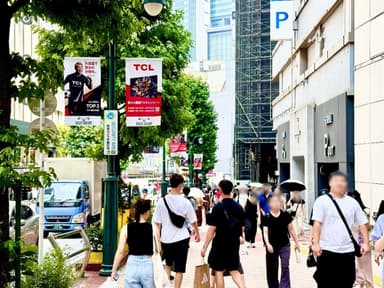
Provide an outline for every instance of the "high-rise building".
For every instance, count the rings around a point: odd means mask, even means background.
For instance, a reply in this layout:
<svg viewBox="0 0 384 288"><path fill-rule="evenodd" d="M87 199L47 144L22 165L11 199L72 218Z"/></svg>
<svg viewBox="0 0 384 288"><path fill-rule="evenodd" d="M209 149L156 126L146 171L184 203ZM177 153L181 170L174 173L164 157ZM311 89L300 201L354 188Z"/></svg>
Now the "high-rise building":
<svg viewBox="0 0 384 288"><path fill-rule="evenodd" d="M234 59L234 25L233 12L235 8L233 0L211 0L210 5L210 26L208 30L208 59L211 60L226 61Z"/></svg>
<svg viewBox="0 0 384 288"><path fill-rule="evenodd" d="M191 32L191 38L193 42L193 45L190 52L191 61L198 61L207 60L207 51L208 47L207 38L207 30L210 24L210 17L209 15L210 9L208 0L174 0L174 9L183 11L184 16L183 19L183 24L186 29Z"/></svg>
<svg viewBox="0 0 384 288"><path fill-rule="evenodd" d="M236 0L236 107L234 155L235 175L236 179L264 182L274 180L277 163L275 155L275 134L272 130L271 102L278 95L278 86L271 82L271 57L273 45L270 40L270 0Z"/></svg>

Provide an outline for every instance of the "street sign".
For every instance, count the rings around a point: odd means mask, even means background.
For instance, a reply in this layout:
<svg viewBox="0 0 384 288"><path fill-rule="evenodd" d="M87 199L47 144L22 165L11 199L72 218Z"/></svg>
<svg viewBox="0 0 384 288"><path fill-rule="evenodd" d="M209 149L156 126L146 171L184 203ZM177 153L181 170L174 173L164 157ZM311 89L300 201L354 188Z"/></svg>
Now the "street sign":
<svg viewBox="0 0 384 288"><path fill-rule="evenodd" d="M51 120L46 118L44 119L43 130L50 130L55 134L57 134L57 129L55 123ZM38 118L31 122L29 126L29 134L31 134L35 131L39 131L40 129L40 118Z"/></svg>
<svg viewBox="0 0 384 288"><path fill-rule="evenodd" d="M116 110L105 110L104 113L104 155L117 155L118 153L118 111Z"/></svg>
<svg viewBox="0 0 384 288"><path fill-rule="evenodd" d="M293 8L293 0L271 0L270 5L270 38L275 41L282 40L288 40L293 39L293 15L294 17Z"/></svg>
<svg viewBox="0 0 384 288"><path fill-rule="evenodd" d="M45 116L49 116L53 114L56 110L57 106L57 100L55 96L50 92L47 92L44 98L44 102ZM33 114L40 117L40 99L34 98L30 98L32 99L28 99L28 105L30 109Z"/></svg>

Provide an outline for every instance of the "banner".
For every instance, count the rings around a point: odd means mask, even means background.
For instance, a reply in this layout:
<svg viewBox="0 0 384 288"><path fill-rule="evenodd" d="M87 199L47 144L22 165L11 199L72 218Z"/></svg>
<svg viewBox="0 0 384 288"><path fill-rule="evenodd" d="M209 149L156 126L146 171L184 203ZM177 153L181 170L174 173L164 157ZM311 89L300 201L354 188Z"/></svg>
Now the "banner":
<svg viewBox="0 0 384 288"><path fill-rule="evenodd" d="M270 5L270 35L271 41L288 40L293 39L293 19L294 15L293 8L293 0L271 0Z"/></svg>
<svg viewBox="0 0 384 288"><path fill-rule="evenodd" d="M161 126L162 97L162 60L153 58L126 58L126 126L132 127Z"/></svg>
<svg viewBox="0 0 384 288"><path fill-rule="evenodd" d="M171 138L170 139L170 151L171 157L178 157L185 156L187 152L187 143L186 132L181 135L175 136Z"/></svg>
<svg viewBox="0 0 384 288"><path fill-rule="evenodd" d="M104 155L118 155L118 111L116 110L105 110L104 113Z"/></svg>
<svg viewBox="0 0 384 288"><path fill-rule="evenodd" d="M101 119L101 75L100 58L64 58L64 84L65 112L64 123L69 126L92 125L100 125Z"/></svg>
<svg viewBox="0 0 384 288"><path fill-rule="evenodd" d="M194 170L200 170L202 169L203 159L203 154L194 154L193 162L193 166Z"/></svg>

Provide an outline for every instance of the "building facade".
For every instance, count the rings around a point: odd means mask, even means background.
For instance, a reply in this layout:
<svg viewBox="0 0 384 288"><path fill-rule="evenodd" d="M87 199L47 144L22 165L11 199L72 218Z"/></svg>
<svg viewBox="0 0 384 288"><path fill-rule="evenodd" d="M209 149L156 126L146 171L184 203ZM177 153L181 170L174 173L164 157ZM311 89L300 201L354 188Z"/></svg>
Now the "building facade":
<svg viewBox="0 0 384 288"><path fill-rule="evenodd" d="M383 199L384 191L384 169L381 167L384 162L384 130L381 122L384 109L384 83L383 79L384 71L384 41L382 36L384 24L384 1L376 0L355 0L355 46L356 48L355 59L355 168L356 188L362 194L365 204L373 210L371 211L376 211L380 203Z"/></svg>
<svg viewBox="0 0 384 288"><path fill-rule="evenodd" d="M277 135L277 142L276 147L278 158L280 181L290 178L303 181L307 187L305 198L310 208L315 198L328 189L328 175L337 169L346 172L350 177L350 189L354 189L354 68L353 5L355 1L351 0L328 0L324 1L310 0L304 1L294 0L294 40L278 42L273 52L273 77L279 84L279 96L273 102L273 125Z"/></svg>
<svg viewBox="0 0 384 288"><path fill-rule="evenodd" d="M175 10L181 10L184 15L183 20L183 24L185 28L191 33L191 38L193 42L192 47L190 53L191 61L198 61L207 60L208 47L207 30L210 25L210 5L209 0L175 0L173 5Z"/></svg>
<svg viewBox="0 0 384 288"><path fill-rule="evenodd" d="M272 119L271 102L277 95L277 85L271 81L271 52L274 46L270 39L270 0L236 0L236 7L236 110L234 152L235 178L241 180L247 180L263 182L274 181L276 168L275 145L275 134L272 130Z"/></svg>

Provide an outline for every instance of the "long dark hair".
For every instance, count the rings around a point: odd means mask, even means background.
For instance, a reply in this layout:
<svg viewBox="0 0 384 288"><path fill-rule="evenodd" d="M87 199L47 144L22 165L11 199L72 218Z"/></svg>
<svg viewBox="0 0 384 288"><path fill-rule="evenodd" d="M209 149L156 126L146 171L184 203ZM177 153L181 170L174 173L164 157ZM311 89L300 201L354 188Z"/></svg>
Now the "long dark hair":
<svg viewBox="0 0 384 288"><path fill-rule="evenodd" d="M140 222L140 216L145 213L151 209L151 201L149 200L142 199L138 199L134 205L134 218L136 223Z"/></svg>

